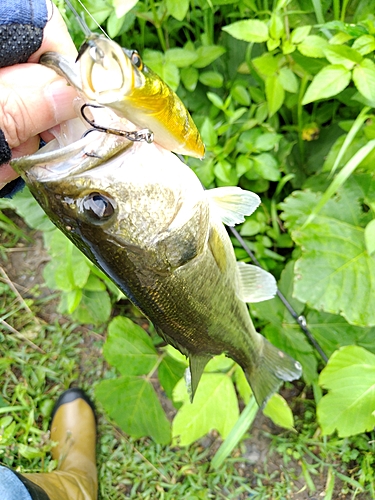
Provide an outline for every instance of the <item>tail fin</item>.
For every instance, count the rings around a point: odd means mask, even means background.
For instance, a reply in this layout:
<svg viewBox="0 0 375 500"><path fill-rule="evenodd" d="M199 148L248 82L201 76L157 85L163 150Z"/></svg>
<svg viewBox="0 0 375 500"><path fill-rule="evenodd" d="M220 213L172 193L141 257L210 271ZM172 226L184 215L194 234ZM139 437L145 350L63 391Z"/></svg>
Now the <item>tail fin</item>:
<svg viewBox="0 0 375 500"><path fill-rule="evenodd" d="M243 369L254 394L256 400L260 408L264 407L268 400L278 389L284 381L291 381L299 378L302 373L302 369L301 364L279 349L274 346L264 338L263 350L260 359L249 367Z"/></svg>

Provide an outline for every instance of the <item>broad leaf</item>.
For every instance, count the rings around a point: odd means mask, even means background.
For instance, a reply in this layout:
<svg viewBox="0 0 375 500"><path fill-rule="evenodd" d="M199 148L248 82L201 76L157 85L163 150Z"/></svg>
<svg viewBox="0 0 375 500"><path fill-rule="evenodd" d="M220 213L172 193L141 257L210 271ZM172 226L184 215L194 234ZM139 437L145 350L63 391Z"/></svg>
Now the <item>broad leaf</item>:
<svg viewBox="0 0 375 500"><path fill-rule="evenodd" d="M111 303L109 295L106 291L90 291L83 289L81 300L77 309L73 312L72 317L81 323L101 324L106 323L109 319L111 311ZM64 298L63 294L62 301Z"/></svg>
<svg viewBox="0 0 375 500"><path fill-rule="evenodd" d="M293 240L301 247L302 255L296 262L294 296L305 302L313 308L335 314L342 314L350 324L362 326L375 325L375 296L373 292L373 284L375 280L375 257L368 254L365 243L360 199L353 186L349 185L339 191L339 196L328 201L312 222L301 230L302 225L319 201L321 195L307 191L292 193L282 205L284 212L282 216L287 226L291 228Z"/></svg>
<svg viewBox="0 0 375 500"><path fill-rule="evenodd" d="M239 417L238 403L232 380L226 374L220 374L204 373L194 398L194 402L191 404L186 390L185 381L181 380L174 389L174 401L183 402L183 405L172 422L172 434L174 443L184 446L188 445L212 430L216 429L224 439L227 436Z"/></svg>
<svg viewBox="0 0 375 500"><path fill-rule="evenodd" d="M373 35L362 35L353 42L352 48L356 50L362 55L366 55L374 51L375 49L375 39Z"/></svg>
<svg viewBox="0 0 375 500"><path fill-rule="evenodd" d="M122 17L134 7L138 2L138 0L112 0L113 6L115 9L117 19Z"/></svg>
<svg viewBox="0 0 375 500"><path fill-rule="evenodd" d="M144 330L129 319L121 316L116 316L111 322L108 328L108 336L103 348L103 354L106 360L119 371L122 375L139 375L148 374L151 369L155 366L158 356L150 338Z"/></svg>
<svg viewBox="0 0 375 500"><path fill-rule="evenodd" d="M97 385L95 389L96 396L111 419L126 433L137 439L145 436L149 436L156 442L162 444L168 444L170 441L170 425L167 419L156 394L150 382L143 378L131 376L123 376L117 379L103 380Z"/></svg>
<svg viewBox="0 0 375 500"><path fill-rule="evenodd" d="M264 415L270 418L275 424L288 429L294 429L294 421L293 414L287 402L282 396L278 394L274 394L269 400L263 410Z"/></svg>
<svg viewBox="0 0 375 500"><path fill-rule="evenodd" d="M223 30L227 32L232 36L237 39L249 42L259 43L266 42L269 37L268 28L267 23L259 20L242 20L233 23L222 28Z"/></svg>
<svg viewBox="0 0 375 500"><path fill-rule="evenodd" d="M180 68L187 67L194 63L197 59L199 57L195 51L177 47L168 50L165 54L165 60L171 63Z"/></svg>
<svg viewBox="0 0 375 500"><path fill-rule="evenodd" d="M321 58L325 57L324 50L328 45L328 41L317 35L312 35L307 37L298 45L298 49L300 53L307 57L317 58Z"/></svg>
<svg viewBox="0 0 375 500"><path fill-rule="evenodd" d="M372 255L375 251L375 219L368 223L365 229L365 233L364 233L366 249L367 249L369 255Z"/></svg>
<svg viewBox="0 0 375 500"><path fill-rule="evenodd" d="M179 21L182 21L185 17L188 11L189 7L189 0L166 0L166 4L168 13L172 15L173 17Z"/></svg>
<svg viewBox="0 0 375 500"><path fill-rule="evenodd" d="M351 79L351 71L342 65L329 65L322 69L314 78L307 90L303 99L302 104L304 105L317 100L331 97L337 95L347 87Z"/></svg>
<svg viewBox="0 0 375 500"><path fill-rule="evenodd" d="M353 80L358 91L373 105L375 105L375 66L374 62L367 58L354 68L353 73Z"/></svg>
<svg viewBox="0 0 375 500"><path fill-rule="evenodd" d="M164 390L169 398L172 399L172 392L175 386L179 380L183 377L186 367L186 365L182 363L170 356L166 355L162 360L159 366L158 370L158 374L159 380Z"/></svg>
<svg viewBox="0 0 375 500"><path fill-rule="evenodd" d="M322 387L328 390L328 394L323 397L318 404L317 415L323 434L330 434L337 430L339 436L344 437L372 430L375 425L375 355L360 347L354 346L346 346L335 352L331 357L327 365L320 374L319 382Z"/></svg>
<svg viewBox="0 0 375 500"><path fill-rule="evenodd" d="M285 95L284 89L279 79L279 76L268 76L265 81L265 87L266 97L268 105L270 118L278 111L282 105L284 101Z"/></svg>
<svg viewBox="0 0 375 500"><path fill-rule="evenodd" d="M196 68L202 68L207 66L217 59L219 57L224 54L226 50L224 47L216 45L208 45L206 46L202 46L198 48L196 52L197 56L197 60L194 62L193 66Z"/></svg>
<svg viewBox="0 0 375 500"><path fill-rule="evenodd" d="M358 345L374 353L375 355L375 327L360 327L348 324L346 320L341 316L318 311L310 311L306 318L310 331L321 346L327 356L330 357L333 352L341 347L348 345Z"/></svg>
<svg viewBox="0 0 375 500"><path fill-rule="evenodd" d="M361 54L355 50L345 45L329 45L324 49L324 53L329 62L334 65L336 64L345 66L347 69L351 69L357 64L361 63L363 58Z"/></svg>

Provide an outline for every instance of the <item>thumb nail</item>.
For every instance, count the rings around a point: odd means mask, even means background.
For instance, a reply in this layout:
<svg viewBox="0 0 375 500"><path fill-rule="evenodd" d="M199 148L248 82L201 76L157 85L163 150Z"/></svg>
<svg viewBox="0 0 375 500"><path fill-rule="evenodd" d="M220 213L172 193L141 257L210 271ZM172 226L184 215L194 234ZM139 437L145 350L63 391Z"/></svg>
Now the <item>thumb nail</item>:
<svg viewBox="0 0 375 500"><path fill-rule="evenodd" d="M54 81L46 87L44 93L54 113L55 120L57 124L76 117L76 114L73 105L73 101L77 96L75 89L69 85L65 80L61 79Z"/></svg>

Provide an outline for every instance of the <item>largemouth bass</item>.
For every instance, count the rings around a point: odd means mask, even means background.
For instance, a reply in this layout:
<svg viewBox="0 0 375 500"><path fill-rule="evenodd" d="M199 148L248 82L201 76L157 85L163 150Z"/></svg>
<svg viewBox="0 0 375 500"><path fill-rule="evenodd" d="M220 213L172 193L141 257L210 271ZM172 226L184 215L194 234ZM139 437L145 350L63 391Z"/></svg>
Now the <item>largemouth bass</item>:
<svg viewBox="0 0 375 500"><path fill-rule="evenodd" d="M34 196L51 219L128 297L152 322L161 336L189 358L192 397L196 391L203 369L212 356L225 353L242 366L258 403L262 406L283 381L292 381L301 375L301 365L268 342L265 338L256 332L250 317L246 302L264 300L273 296L276 290L274 279L270 274L254 266L236 262L232 245L222 222L233 224L240 222L257 207L260 201L257 195L238 188L221 188L205 191L193 171L173 154L155 144L141 142L131 143L124 138L95 132L58 150L56 143L50 143L36 154L13 161L13 167L22 175Z"/></svg>
<svg viewBox="0 0 375 500"><path fill-rule="evenodd" d="M54 53L43 54L40 60L42 64L51 67L62 75L89 100L110 108L121 117L124 117L142 129L150 129L154 135L154 140L166 149L184 155L203 158L205 149L198 130L185 106L173 90L156 74L145 65L137 52L122 48L115 42L101 35L91 34L85 44L81 47L78 59L75 65L58 54Z"/></svg>

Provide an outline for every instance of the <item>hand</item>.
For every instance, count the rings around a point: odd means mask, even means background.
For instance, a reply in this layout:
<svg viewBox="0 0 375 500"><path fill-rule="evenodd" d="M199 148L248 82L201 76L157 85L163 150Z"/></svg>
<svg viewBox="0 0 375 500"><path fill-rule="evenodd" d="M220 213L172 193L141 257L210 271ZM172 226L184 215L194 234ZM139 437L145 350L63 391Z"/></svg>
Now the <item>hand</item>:
<svg viewBox="0 0 375 500"><path fill-rule="evenodd" d="M38 150L40 137L47 142L54 137L46 131L50 128L76 116L73 107L73 100L76 95L75 90L67 85L66 81L52 70L37 63L41 55L47 51L55 51L71 57L76 57L76 50L62 18L56 6L47 1L49 20L44 28L42 45L29 59L27 63L6 67L0 69L0 127L12 151L12 158L30 154ZM0 189L8 182L18 176L8 164L2 164L0 168Z"/></svg>

